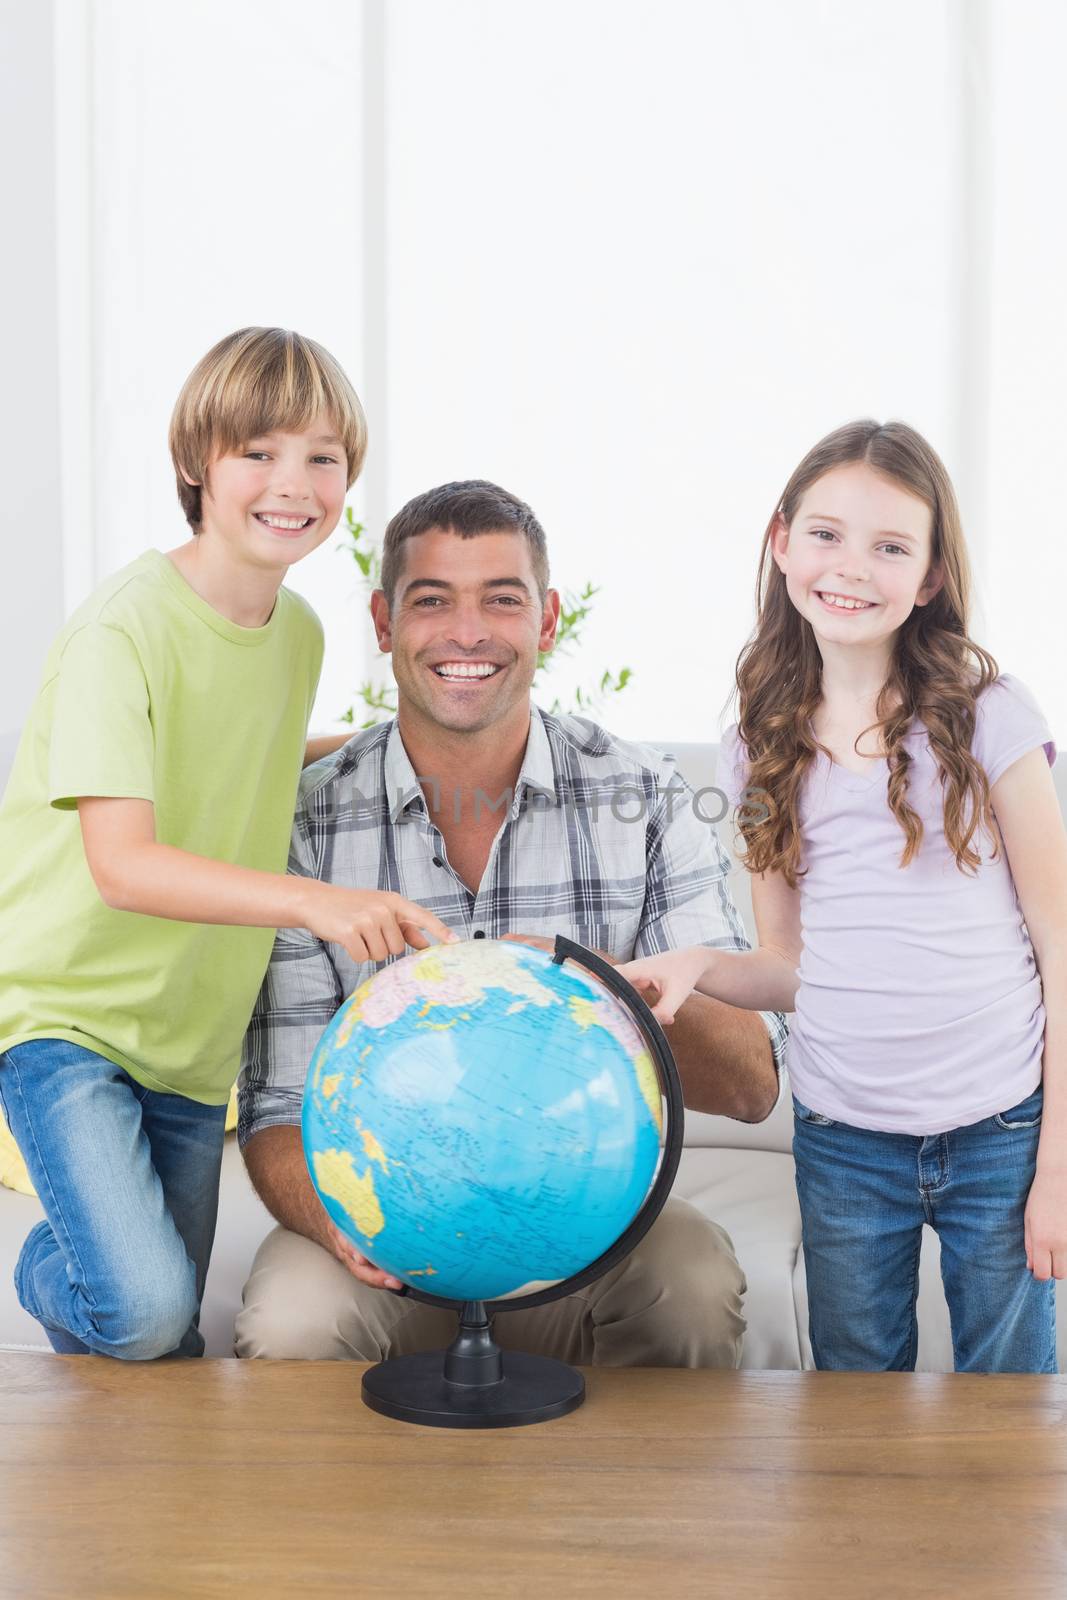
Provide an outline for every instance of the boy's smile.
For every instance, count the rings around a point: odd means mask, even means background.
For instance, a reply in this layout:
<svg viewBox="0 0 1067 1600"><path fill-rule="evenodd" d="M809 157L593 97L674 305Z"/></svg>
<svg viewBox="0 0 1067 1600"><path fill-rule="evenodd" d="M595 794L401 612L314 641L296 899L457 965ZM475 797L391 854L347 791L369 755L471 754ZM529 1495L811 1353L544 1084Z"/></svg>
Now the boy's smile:
<svg viewBox="0 0 1067 1600"><path fill-rule="evenodd" d="M256 520L276 533L287 535L300 534L306 531L316 519L311 516L295 517L288 511L253 512Z"/></svg>

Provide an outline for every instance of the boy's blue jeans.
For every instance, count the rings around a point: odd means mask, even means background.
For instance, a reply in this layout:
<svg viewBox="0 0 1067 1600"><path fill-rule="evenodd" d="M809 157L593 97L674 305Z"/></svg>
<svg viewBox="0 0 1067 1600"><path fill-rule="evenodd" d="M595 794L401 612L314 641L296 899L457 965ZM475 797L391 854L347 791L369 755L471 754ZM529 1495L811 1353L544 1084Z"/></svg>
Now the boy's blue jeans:
<svg viewBox="0 0 1067 1600"><path fill-rule="evenodd" d="M63 1040L41 1039L19 1045L0 1056L0 1099L47 1217L27 1237L16 1268L15 1283L21 1306L42 1325L54 1349L61 1353L99 1353L129 1360L144 1360L168 1354L201 1356L205 1344L198 1329L199 1311L215 1229L226 1106L206 1106L180 1096L148 1090L102 1056Z"/></svg>
<svg viewBox="0 0 1067 1600"><path fill-rule="evenodd" d="M812 1352L818 1369L914 1370L917 1343L916 1302L922 1226L928 1222L940 1236L942 1277L949 1309L956 1371L1056 1372L1055 1281L1038 1282L1025 1265L1024 1210L1035 1171L1042 1105L1041 1087L1019 1105L975 1124L924 1137L863 1130L822 1117L794 1097L794 1152L808 1289Z"/></svg>

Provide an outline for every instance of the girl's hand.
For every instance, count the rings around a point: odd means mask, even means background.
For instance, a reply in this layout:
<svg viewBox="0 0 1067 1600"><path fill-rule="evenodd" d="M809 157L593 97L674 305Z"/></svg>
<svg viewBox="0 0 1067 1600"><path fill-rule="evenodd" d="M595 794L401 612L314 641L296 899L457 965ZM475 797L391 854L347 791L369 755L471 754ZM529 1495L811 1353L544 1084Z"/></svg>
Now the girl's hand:
<svg viewBox="0 0 1067 1600"><path fill-rule="evenodd" d="M708 970L716 953L702 945L620 964L618 970L642 995L651 1008L654 1016L664 1027L672 1024L679 1009Z"/></svg>
<svg viewBox="0 0 1067 1600"><path fill-rule="evenodd" d="M1038 1169L1030 1190L1025 1212L1024 1231L1027 1267L1039 1281L1067 1277L1067 1169Z"/></svg>

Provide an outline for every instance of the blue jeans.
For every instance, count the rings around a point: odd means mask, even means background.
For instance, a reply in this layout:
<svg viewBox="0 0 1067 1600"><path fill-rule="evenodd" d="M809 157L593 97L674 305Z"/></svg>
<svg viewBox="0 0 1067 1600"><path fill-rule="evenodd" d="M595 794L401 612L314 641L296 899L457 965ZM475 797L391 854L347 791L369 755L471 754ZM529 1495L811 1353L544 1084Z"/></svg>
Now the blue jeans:
<svg viewBox="0 0 1067 1600"><path fill-rule="evenodd" d="M21 1306L43 1326L54 1350L66 1354L95 1352L129 1360L145 1360L172 1353L201 1356L205 1344L198 1330L199 1310L214 1236L226 1108L146 1089L102 1056L61 1039L39 1039L17 1046L0 1056L0 1099L46 1215L27 1236L16 1267L15 1284Z"/></svg>
<svg viewBox="0 0 1067 1600"><path fill-rule="evenodd" d="M956 1371L1056 1373L1055 1281L1038 1282L1025 1265L1024 1210L1034 1174L1043 1100L1042 1088L1008 1111L939 1135L917 1136L862 1130L824 1117L794 1098L794 1152L808 1289L810 1337L815 1364L819 1369L914 1370L917 1343L916 1302L922 1226L927 1222L940 1237L942 1277L950 1315Z"/></svg>

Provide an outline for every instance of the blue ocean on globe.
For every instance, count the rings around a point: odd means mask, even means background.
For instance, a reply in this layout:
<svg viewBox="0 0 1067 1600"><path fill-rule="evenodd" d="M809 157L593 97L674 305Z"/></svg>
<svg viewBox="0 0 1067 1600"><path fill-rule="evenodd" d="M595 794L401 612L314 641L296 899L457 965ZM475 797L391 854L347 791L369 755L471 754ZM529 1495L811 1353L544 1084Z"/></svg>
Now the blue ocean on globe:
<svg viewBox="0 0 1067 1600"><path fill-rule="evenodd" d="M521 943L486 940L435 946L385 966L354 993L326 1028L311 1061L303 1107L303 1147L313 1183L332 1220L374 1263L428 1293L449 1299L493 1300L541 1289L583 1270L615 1242L640 1210L655 1177L661 1145L661 1091L651 1052L626 1007L590 972Z"/></svg>

